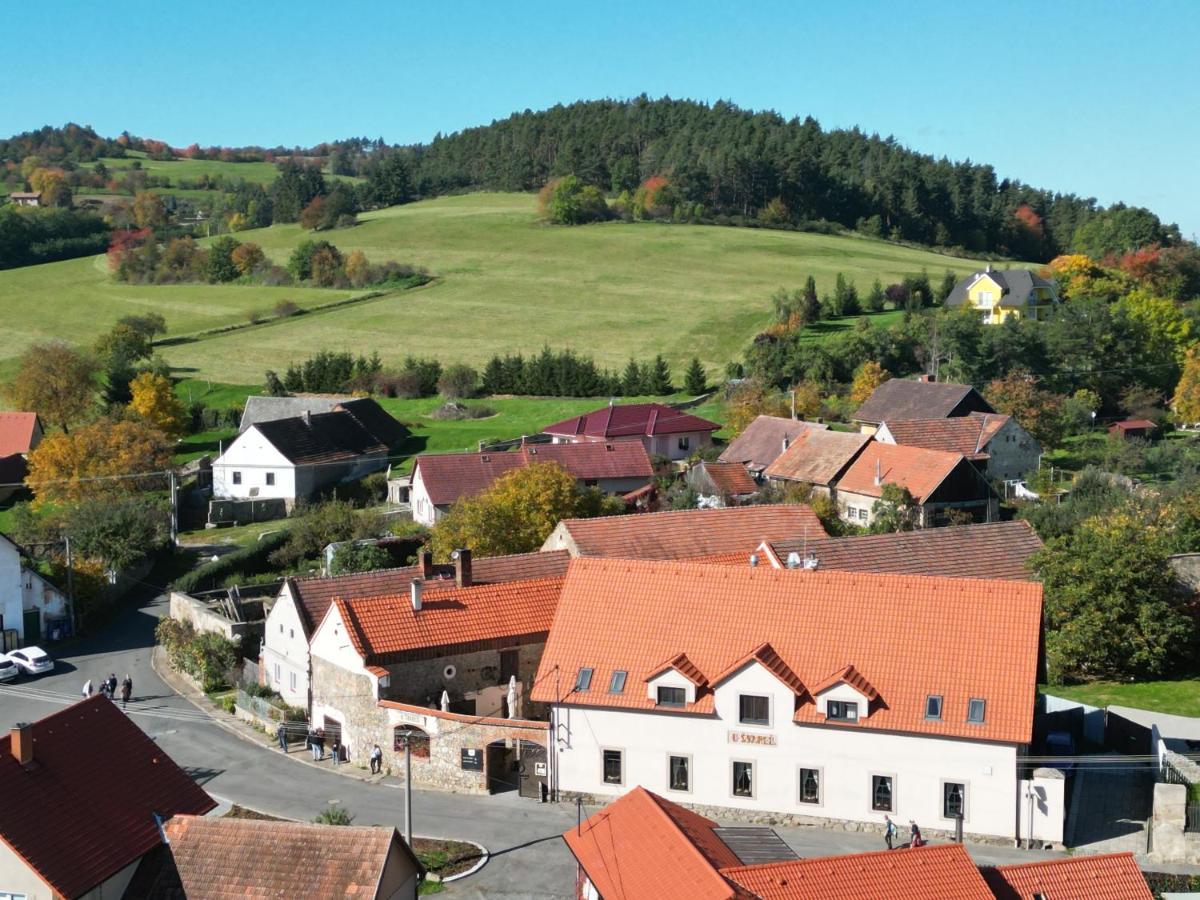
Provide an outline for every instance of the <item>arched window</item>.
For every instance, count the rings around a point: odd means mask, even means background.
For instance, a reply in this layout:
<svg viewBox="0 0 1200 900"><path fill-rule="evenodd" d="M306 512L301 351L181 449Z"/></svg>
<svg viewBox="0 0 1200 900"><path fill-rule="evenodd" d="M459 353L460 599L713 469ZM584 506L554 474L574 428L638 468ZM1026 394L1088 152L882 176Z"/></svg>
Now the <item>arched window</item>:
<svg viewBox="0 0 1200 900"><path fill-rule="evenodd" d="M406 735L411 747L411 754L413 758L426 759L430 758L430 739L427 733L419 728L409 725L399 725L394 728L394 749L397 753L404 754L405 744Z"/></svg>

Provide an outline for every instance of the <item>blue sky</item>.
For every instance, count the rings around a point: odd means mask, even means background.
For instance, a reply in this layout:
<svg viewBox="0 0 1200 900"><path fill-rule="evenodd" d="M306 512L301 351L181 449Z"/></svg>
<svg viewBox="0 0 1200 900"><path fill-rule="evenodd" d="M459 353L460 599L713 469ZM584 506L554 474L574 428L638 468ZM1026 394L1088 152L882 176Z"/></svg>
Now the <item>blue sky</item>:
<svg viewBox="0 0 1200 900"><path fill-rule="evenodd" d="M1200 3L1166 0L1032 3L754 2L469 3L380 1L151 3L134 0L114 6L63 0L22 6L19 32L38 39L8 41L0 81L0 134L73 120L110 135L126 130L172 143L294 145L353 135L383 136L388 142L413 142L529 109L585 98L671 95L814 116L827 128L854 125L888 135L923 152L992 163L999 173L1042 187L1149 207L1191 235L1200 235L1200 80L1194 54L1200 31Z"/></svg>

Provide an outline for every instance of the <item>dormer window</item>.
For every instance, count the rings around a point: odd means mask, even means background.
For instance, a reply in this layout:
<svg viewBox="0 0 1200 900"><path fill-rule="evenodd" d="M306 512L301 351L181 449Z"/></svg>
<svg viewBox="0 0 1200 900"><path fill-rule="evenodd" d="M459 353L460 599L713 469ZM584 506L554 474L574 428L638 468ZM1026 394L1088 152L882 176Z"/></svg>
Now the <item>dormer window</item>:
<svg viewBox="0 0 1200 900"><path fill-rule="evenodd" d="M826 714L828 720L847 721L858 721L858 703L849 701L828 700Z"/></svg>
<svg viewBox="0 0 1200 900"><path fill-rule="evenodd" d="M967 719L968 723L977 724L984 724L986 720L986 700L981 698L971 698L969 701Z"/></svg>
<svg viewBox="0 0 1200 900"><path fill-rule="evenodd" d="M768 696L741 694L739 698L739 721L743 724L770 726L770 701Z"/></svg>
<svg viewBox="0 0 1200 900"><path fill-rule="evenodd" d="M614 694L621 694L624 690L627 677L627 672L624 670L614 670L610 680L609 693Z"/></svg>
<svg viewBox="0 0 1200 900"><path fill-rule="evenodd" d="M926 697L925 718L928 720L941 720L942 716L943 699L942 695L931 695Z"/></svg>
<svg viewBox="0 0 1200 900"><path fill-rule="evenodd" d="M686 691L683 687L657 686L657 705L671 707L683 707L686 702Z"/></svg>
<svg viewBox="0 0 1200 900"><path fill-rule="evenodd" d="M589 667L585 667L578 670L577 679L575 686L575 690L581 692L589 690L593 675L593 669Z"/></svg>

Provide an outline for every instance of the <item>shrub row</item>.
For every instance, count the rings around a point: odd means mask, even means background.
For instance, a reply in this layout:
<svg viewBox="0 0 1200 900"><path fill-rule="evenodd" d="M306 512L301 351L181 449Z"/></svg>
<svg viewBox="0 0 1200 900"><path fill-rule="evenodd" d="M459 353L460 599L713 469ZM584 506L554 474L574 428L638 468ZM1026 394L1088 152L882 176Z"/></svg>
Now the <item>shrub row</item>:
<svg viewBox="0 0 1200 900"><path fill-rule="evenodd" d="M269 567L268 556L287 541L288 532L282 531L266 535L252 546L241 548L203 565L176 579L173 585L174 589L186 593L209 590L217 587L231 575L251 576L265 572Z"/></svg>

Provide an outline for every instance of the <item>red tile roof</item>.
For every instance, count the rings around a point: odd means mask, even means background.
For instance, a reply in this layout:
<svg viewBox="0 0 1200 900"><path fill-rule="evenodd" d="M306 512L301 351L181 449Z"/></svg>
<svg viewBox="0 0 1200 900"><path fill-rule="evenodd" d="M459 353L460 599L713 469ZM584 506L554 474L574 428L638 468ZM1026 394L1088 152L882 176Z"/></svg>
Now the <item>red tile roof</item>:
<svg viewBox="0 0 1200 900"><path fill-rule="evenodd" d="M1152 894L1132 854L1120 853L1103 855L1088 855L1042 862L1000 866L982 871L997 900L1031 900L1038 893L1048 900L1151 900Z"/></svg>
<svg viewBox="0 0 1200 900"><path fill-rule="evenodd" d="M827 430L828 426L824 424L795 420L789 418L760 415L726 447L719 457L720 461L741 463L751 469L762 470L775 461L784 450L784 442L790 442L807 429Z"/></svg>
<svg viewBox="0 0 1200 900"><path fill-rule="evenodd" d="M668 670L674 670L698 687L702 687L707 684L707 680L703 673L693 664L685 653L679 653L660 665L654 667L644 680L649 681Z"/></svg>
<svg viewBox="0 0 1200 900"><path fill-rule="evenodd" d="M33 763L24 768L13 755L10 734L0 738L0 837L59 894L68 897L81 896L162 843L155 813L165 818L178 813L204 814L217 804L112 702L97 694L32 723Z"/></svg>
<svg viewBox="0 0 1200 900"><path fill-rule="evenodd" d="M762 665L799 696L806 694L806 688L802 681L778 654L769 643L764 643L748 654L735 662L714 679L714 687L719 685L749 664L756 662Z"/></svg>
<svg viewBox="0 0 1200 900"><path fill-rule="evenodd" d="M906 488L919 503L923 503L964 458L961 454L914 447L873 442L867 445L838 482L837 490L875 497L881 496L882 486L886 484L897 484ZM880 484L875 483L877 471L881 479Z"/></svg>
<svg viewBox="0 0 1200 900"><path fill-rule="evenodd" d="M169 842L142 863L124 896L148 900L221 900L232 897L376 897L384 867L393 853L408 857L413 871L421 866L393 827L335 827L295 822L175 816L164 826Z"/></svg>
<svg viewBox="0 0 1200 900"><path fill-rule="evenodd" d="M586 666L594 670L593 684L606 684L612 670L627 670L630 683L642 682L664 660L683 651L701 673L722 673L753 649L768 641L804 684L813 685L849 664L867 675L883 701L855 727L1019 743L1030 741L1035 695L1042 601L1041 585L1033 583L815 571L737 568L688 563L577 559L571 563L539 671L540 680L557 666L567 674ZM567 694L565 703L642 710L657 708L644 692ZM928 694L943 694L946 711L941 721L925 720L925 700ZM794 719L803 724L824 724L814 702L800 701ZM970 698L987 700L985 724L966 722ZM536 686L530 697L537 702L556 702L553 687Z"/></svg>
<svg viewBox="0 0 1200 900"><path fill-rule="evenodd" d="M811 484L831 485L872 439L869 435L828 430L809 430L797 436L789 448L776 459L765 471L766 477L798 481Z"/></svg>
<svg viewBox="0 0 1200 900"><path fill-rule="evenodd" d="M420 565L338 576L292 579L288 580L289 591L296 600L306 632L310 635L323 618L335 596L350 600L393 594L401 594L409 591L412 579L421 576ZM472 565L472 577L475 584L500 583L565 575L570 556L566 551L554 551L475 558ZM435 565L435 577L439 582L454 581L453 565ZM425 588L433 586L431 580Z"/></svg>
<svg viewBox="0 0 1200 900"><path fill-rule="evenodd" d="M722 868L721 874L761 900L897 900L904 897L925 900L994 900L992 893L962 844L951 843L942 845L745 866ZM1047 900L1059 900L1055 894Z"/></svg>
<svg viewBox="0 0 1200 900"><path fill-rule="evenodd" d="M699 464L712 482L717 491L723 496L733 496L758 493L759 486L750 475L743 464L735 462L722 462L706 461Z"/></svg>
<svg viewBox="0 0 1200 900"><path fill-rule="evenodd" d="M826 533L819 519L808 506L799 503L701 510L688 510L583 519L564 520L546 542L547 549L568 549L580 556L600 556L641 559L686 559L740 551L751 552L760 542L804 537L824 537Z"/></svg>
<svg viewBox="0 0 1200 900"><path fill-rule="evenodd" d="M430 658L450 652L463 652L480 645L535 643L544 640L549 630L563 583L563 578L544 578L462 588L430 582L424 586L421 611L414 612L409 593L351 600L335 598L334 603L347 629L351 642L367 665L382 666L404 660Z"/></svg>
<svg viewBox="0 0 1200 900"><path fill-rule="evenodd" d="M1154 430L1157 426L1153 421L1146 419L1132 419L1114 422L1109 431L1115 429L1120 431L1133 430Z"/></svg>
<svg viewBox="0 0 1200 900"><path fill-rule="evenodd" d="M988 444L1001 428L1010 420L1009 416L1000 414L972 413L966 416L950 418L911 420L884 423L896 444L960 453L970 458L986 458Z"/></svg>
<svg viewBox="0 0 1200 900"><path fill-rule="evenodd" d="M438 506L450 505L462 498L477 494L489 487L495 479L510 471L537 463L555 462L579 481L642 478L648 481L654 477L653 466L641 442L619 441L611 443L549 444L528 445L515 451L468 454L442 454L417 456L412 475L414 482L419 475L432 503Z"/></svg>
<svg viewBox="0 0 1200 900"><path fill-rule="evenodd" d="M611 405L543 427L542 432L558 436L605 438L613 438L682 433L711 432L720 429L721 425L662 404L654 403Z"/></svg>
<svg viewBox="0 0 1200 900"><path fill-rule="evenodd" d="M738 858L714 832L716 823L637 786L621 798L588 818L579 829L573 828L563 834L563 838L603 900L726 900L740 896L736 888L717 872L718 868L741 865Z"/></svg>
<svg viewBox="0 0 1200 900"><path fill-rule="evenodd" d="M31 450L38 421L36 413L30 412L0 412L0 457L27 453Z"/></svg>

